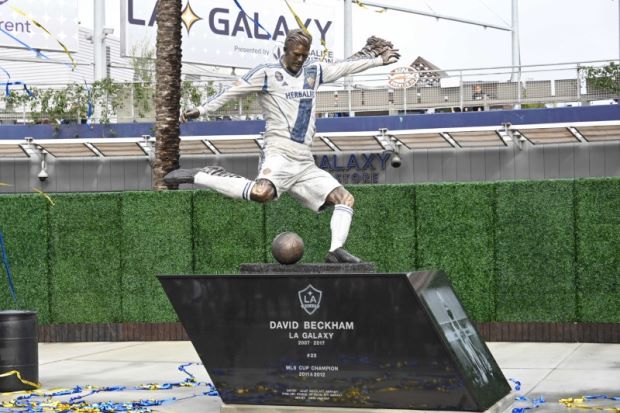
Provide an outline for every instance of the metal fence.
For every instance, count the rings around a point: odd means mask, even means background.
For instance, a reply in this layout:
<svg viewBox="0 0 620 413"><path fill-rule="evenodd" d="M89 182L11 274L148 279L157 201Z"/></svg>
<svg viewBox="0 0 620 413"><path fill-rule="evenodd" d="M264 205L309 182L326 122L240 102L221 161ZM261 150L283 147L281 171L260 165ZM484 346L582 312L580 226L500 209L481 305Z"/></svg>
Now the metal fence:
<svg viewBox="0 0 620 413"><path fill-rule="evenodd" d="M620 78L613 79L615 87L604 89L595 86L591 79L586 78L584 67L604 65L609 62L590 62L586 66L575 63L524 67L517 73L509 67L420 72L418 82L410 88L391 88L388 84L389 74L384 72L352 76L338 83L322 86L317 95L316 107L318 116L323 117L358 115L374 115L472 111L569 106L619 103ZM79 100L84 109L70 112L66 119L53 119L52 122L99 122L104 112L108 115L102 120L112 122L154 122L154 85L124 82L113 96L106 96L98 100L96 107L87 99ZM22 99L17 105L5 96L0 101L0 123L33 123L49 121L45 116L44 108L33 99ZM261 112L257 95L251 94L231 102L207 116L218 119L261 119ZM198 101L204 101L233 82L229 78L212 78L208 81L186 82L182 107L192 107ZM60 91L68 85L36 85L38 91L53 89Z"/></svg>

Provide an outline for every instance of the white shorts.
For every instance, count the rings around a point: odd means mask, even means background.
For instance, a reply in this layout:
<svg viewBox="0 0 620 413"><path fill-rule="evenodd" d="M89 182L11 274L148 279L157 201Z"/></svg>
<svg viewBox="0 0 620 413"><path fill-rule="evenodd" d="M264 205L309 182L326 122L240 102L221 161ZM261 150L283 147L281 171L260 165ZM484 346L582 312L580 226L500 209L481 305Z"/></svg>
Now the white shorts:
<svg viewBox="0 0 620 413"><path fill-rule="evenodd" d="M288 192L304 206L318 213L325 202L327 197L333 190L341 185L333 176L326 171L316 166L314 159L309 151L300 151L282 150L274 148L273 150L266 150L259 166L259 173L256 179L268 179L276 188L276 200L283 193Z"/></svg>

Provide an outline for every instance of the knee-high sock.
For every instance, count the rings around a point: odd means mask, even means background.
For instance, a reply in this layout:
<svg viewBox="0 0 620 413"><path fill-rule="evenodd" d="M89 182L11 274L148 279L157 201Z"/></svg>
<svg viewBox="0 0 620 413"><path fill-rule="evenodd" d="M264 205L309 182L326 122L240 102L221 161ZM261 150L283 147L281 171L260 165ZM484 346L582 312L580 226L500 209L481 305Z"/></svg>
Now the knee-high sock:
<svg viewBox="0 0 620 413"><path fill-rule="evenodd" d="M352 219L353 209L343 204L336 204L330 223L331 233L331 242L330 251L332 251L343 246L347 239Z"/></svg>
<svg viewBox="0 0 620 413"><path fill-rule="evenodd" d="M202 172L198 172L193 179L195 183L216 191L230 198L239 199L250 200L251 191L256 181L251 181L246 178L239 176L218 176Z"/></svg>

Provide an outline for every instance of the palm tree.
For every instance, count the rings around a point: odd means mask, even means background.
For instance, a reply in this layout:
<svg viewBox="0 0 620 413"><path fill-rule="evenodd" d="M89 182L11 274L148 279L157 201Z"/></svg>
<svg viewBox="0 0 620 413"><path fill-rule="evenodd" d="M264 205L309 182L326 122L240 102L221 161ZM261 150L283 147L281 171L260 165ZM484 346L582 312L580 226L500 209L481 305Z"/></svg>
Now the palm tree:
<svg viewBox="0 0 620 413"><path fill-rule="evenodd" d="M155 155L153 166L154 189L161 190L168 188L163 181L163 177L169 172L179 167L179 141L180 127L179 122L182 56L181 47L182 39L181 0L157 0L157 10L156 67L156 80L155 103L156 116L155 133L156 140Z"/></svg>

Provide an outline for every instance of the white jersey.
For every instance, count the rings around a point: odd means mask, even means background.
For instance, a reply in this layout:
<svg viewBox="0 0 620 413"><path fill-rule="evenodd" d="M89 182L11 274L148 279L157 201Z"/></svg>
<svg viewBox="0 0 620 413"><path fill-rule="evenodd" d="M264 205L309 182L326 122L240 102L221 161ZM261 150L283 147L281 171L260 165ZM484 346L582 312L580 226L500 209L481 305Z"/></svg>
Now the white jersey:
<svg viewBox="0 0 620 413"><path fill-rule="evenodd" d="M279 146L290 147L287 143L291 141L310 146L315 130L316 102L316 93L319 86L324 83L332 82L344 76L357 73L370 68L382 65L383 61L381 57L374 58L356 58L333 63L328 63L316 61L306 61L302 69L296 75L291 73L279 62L271 64L260 65L250 71L232 86L210 99L198 108L202 115L216 110L229 101L252 92L258 92L259 100L266 121L265 142L267 147Z"/></svg>

